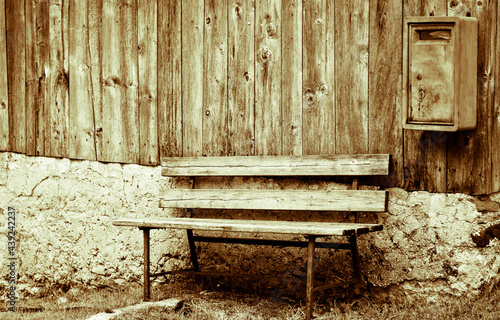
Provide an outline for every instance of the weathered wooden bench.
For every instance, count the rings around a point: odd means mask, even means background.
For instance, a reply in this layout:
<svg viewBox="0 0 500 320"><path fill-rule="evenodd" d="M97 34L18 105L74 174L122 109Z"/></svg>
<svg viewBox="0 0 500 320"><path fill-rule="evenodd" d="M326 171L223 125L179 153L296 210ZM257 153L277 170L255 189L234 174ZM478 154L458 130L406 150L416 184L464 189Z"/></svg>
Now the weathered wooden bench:
<svg viewBox="0 0 500 320"><path fill-rule="evenodd" d="M302 156L218 157L198 157L168 158L162 167L162 176L176 177L181 176L198 177L225 176L253 176L257 177L288 176L352 176L352 190L283 190L185 189L165 190L160 197L160 206L166 208L211 209L286 210L328 211L363 212L384 212L387 207L387 191L373 190L358 190L358 176L388 175L389 155L337 155L335 156ZM205 242L302 247L307 248L306 307L306 318L311 319L313 304L313 292L337 286L340 284L324 284L320 286L314 286L314 271L313 264L316 248L349 249L352 253L352 261L354 272L352 279L341 284L361 281L357 244L357 235L384 229L381 224L359 224L356 217L353 223L298 221L284 221L190 218L159 218L120 219L112 221L115 226L139 227L144 232L144 300L150 300L150 279L159 275L186 273L201 274L197 257L196 242ZM179 270L150 274L150 229L186 229L193 269ZM283 240L204 236L196 235L192 231L225 231L241 233L302 235L306 241L287 241ZM349 241L344 243L316 242L318 237L346 236Z"/></svg>

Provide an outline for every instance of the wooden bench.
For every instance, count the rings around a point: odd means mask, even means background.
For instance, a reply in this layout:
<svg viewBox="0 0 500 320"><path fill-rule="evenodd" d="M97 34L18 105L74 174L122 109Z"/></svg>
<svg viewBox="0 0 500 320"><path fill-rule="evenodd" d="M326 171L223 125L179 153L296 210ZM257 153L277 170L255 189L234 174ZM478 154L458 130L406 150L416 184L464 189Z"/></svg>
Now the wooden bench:
<svg viewBox="0 0 500 320"><path fill-rule="evenodd" d="M164 190L160 197L160 206L165 208L274 210L340 211L353 212L384 212L387 207L387 191L373 190L358 190L358 176L388 175L389 155L338 155L336 156L311 156L199 157L167 158L162 167L162 176L174 177L249 176L259 177L288 176L353 176L351 190L292 190L176 189ZM354 274L352 280L344 283L361 281L357 244L357 235L382 230L383 226L379 224L359 224L355 218L354 223L298 221L286 221L186 218L158 218L121 219L113 221L114 226L138 227L144 232L144 300L150 300L150 278L162 275L183 273L202 274L199 267L196 250L196 242L208 242L301 247L307 248L306 307L306 318L311 319L313 304L313 292L339 285L333 284L314 286L314 270L313 265L315 248L346 249L351 251ZM186 229L193 269L181 270L150 274L150 229ZM306 241L284 241L280 240L205 236L195 235L192 231L226 231L239 233L282 234L303 236ZM318 237L343 236L349 239L348 243L315 242Z"/></svg>

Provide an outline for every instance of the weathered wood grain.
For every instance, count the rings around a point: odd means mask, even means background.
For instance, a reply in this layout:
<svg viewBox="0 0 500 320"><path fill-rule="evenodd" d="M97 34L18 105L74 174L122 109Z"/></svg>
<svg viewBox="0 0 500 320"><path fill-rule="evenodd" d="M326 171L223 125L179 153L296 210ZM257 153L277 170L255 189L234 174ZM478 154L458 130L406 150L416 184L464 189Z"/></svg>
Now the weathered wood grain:
<svg viewBox="0 0 500 320"><path fill-rule="evenodd" d="M489 194L491 190L491 163L492 159L491 146L491 136L493 101L493 77L494 45L492 41L492 35L496 27L496 21L492 19L492 3L487 1L456 0L447 2L449 15L470 16L477 18L479 26L478 41L478 79L477 124L476 129L471 131L459 132L451 136L448 142L447 163L447 192L461 192L471 194Z"/></svg>
<svg viewBox="0 0 500 320"><path fill-rule="evenodd" d="M139 127L138 104L138 48L137 25L137 0L121 0L117 1L103 0L102 34L102 66L103 84L102 99L103 103L102 128L103 147L100 160L106 162L139 163Z"/></svg>
<svg viewBox="0 0 500 320"><path fill-rule="evenodd" d="M202 154L203 101L203 80L204 68L203 64L204 30L204 0L182 0L182 87L183 99L182 103L183 117L183 155L188 156L196 156Z"/></svg>
<svg viewBox="0 0 500 320"><path fill-rule="evenodd" d="M223 209L279 210L324 210L347 211L382 212L386 210L386 191L358 190L254 190L219 189L215 192L211 189L177 189L175 190L167 190L160 195L160 207L169 208Z"/></svg>
<svg viewBox="0 0 500 320"><path fill-rule="evenodd" d="M159 160L157 117L157 12L157 0L138 0L138 38L139 50L138 54L139 82L139 140L139 164L152 165L158 164Z"/></svg>
<svg viewBox="0 0 500 320"><path fill-rule="evenodd" d="M35 58L37 54L35 48L36 39L35 8L35 2L26 2L25 7L25 41L26 39L25 48L25 78L26 82L25 95L25 109L26 151L28 155L36 155L36 129L35 122L38 117L36 105L38 97L38 82L36 70Z"/></svg>
<svg viewBox="0 0 500 320"><path fill-rule="evenodd" d="M231 0L229 4L228 19L228 155L253 155L255 151L254 146L255 120L254 122L255 86L255 58L254 54L255 48L255 5L254 1L245 1Z"/></svg>
<svg viewBox="0 0 500 320"><path fill-rule="evenodd" d="M261 176L304 176L367 175L387 175L389 167L389 155L385 154L379 155L345 155L323 156L257 156L247 157L243 156L225 157L181 157L169 158L166 162L162 164L162 176L252 176L256 175Z"/></svg>
<svg viewBox="0 0 500 320"><path fill-rule="evenodd" d="M103 130L103 125L102 82L102 18L103 0L88 0L88 9L87 13L88 27L88 49L90 64L91 86L92 108L94 116L94 128L95 160L102 158L102 151L104 148L104 142L102 134Z"/></svg>
<svg viewBox="0 0 500 320"><path fill-rule="evenodd" d="M6 31L8 36L6 40L7 48L6 47L7 57L8 96L9 106L8 112L9 122L9 150L15 152L26 153L26 135L25 102L25 42L25 13L24 2L20 1L6 1L5 11L6 21Z"/></svg>
<svg viewBox="0 0 500 320"><path fill-rule="evenodd" d="M183 121L182 116L182 89L181 30L181 0L159 0L158 3L158 130L160 154L160 158L176 156L182 156L183 149L182 132Z"/></svg>
<svg viewBox="0 0 500 320"><path fill-rule="evenodd" d="M355 0L350 2L339 1L335 2L335 23L337 27L335 31L336 58L335 63L336 87L336 154L343 154L368 153L368 147L368 55L369 33L369 2L364 0Z"/></svg>
<svg viewBox="0 0 500 320"><path fill-rule="evenodd" d="M256 7L256 37L255 59L256 63L255 70L256 77L255 86L255 151L256 155L280 155L282 152L282 126L281 117L282 113L281 86L281 0L274 0L270 1L260 1Z"/></svg>
<svg viewBox="0 0 500 320"><path fill-rule="evenodd" d="M0 48L5 48L0 51L0 151L9 151L9 114L8 91L8 85L7 74L8 70L7 61L7 49L6 31L5 0L0 0Z"/></svg>
<svg viewBox="0 0 500 320"><path fill-rule="evenodd" d="M48 88L47 92L49 96L47 100L50 113L48 130L50 137L50 148L47 155L55 157L69 157L69 123L70 119L69 114L69 32L69 1L59 0L49 0L49 38L50 56L49 65L50 71L48 79Z"/></svg>
<svg viewBox="0 0 500 320"><path fill-rule="evenodd" d="M33 36L35 40L33 44L34 72L33 70L35 89L35 94L31 104L27 105L27 111L33 115L29 117L34 121L25 125L34 129L35 155L42 156L50 156L51 130L50 91L49 76L50 78L50 41L49 18L49 0L42 0L34 3L32 14L29 18L34 32Z"/></svg>
<svg viewBox="0 0 500 320"><path fill-rule="evenodd" d="M228 135L228 119L227 88L228 84L227 80L228 72L227 68L228 50L227 38L228 36L228 5L227 0L205 0L204 49L203 54L204 66L203 89L203 107L202 130L202 154L205 156L222 156L227 155L228 147L227 139Z"/></svg>
<svg viewBox="0 0 500 320"><path fill-rule="evenodd" d="M303 143L302 137L303 133L315 129L312 127L307 127L303 132L302 81L301 75L303 66L302 47L303 40L302 11L303 13L302 1L298 0L282 1L282 102L282 133L283 155L302 155Z"/></svg>
<svg viewBox="0 0 500 320"><path fill-rule="evenodd" d="M370 31L369 72L369 153L386 153L391 154L392 168L390 175L377 180L376 184L388 186L397 186L402 184L403 180L403 132L401 120L401 69L402 15L402 2L396 2L384 0L371 0L370 5Z"/></svg>
<svg viewBox="0 0 500 320"><path fill-rule="evenodd" d="M305 235L340 235L360 234L369 232L382 230L384 226L377 224L353 224L339 223L317 222L281 221L263 221L247 220L225 219L227 220L217 219L183 218L151 218L147 219L121 219L113 220L113 225L120 226L158 228L166 228L185 229L215 231L240 232L279 233Z"/></svg>
<svg viewBox="0 0 500 320"><path fill-rule="evenodd" d="M91 64L89 48L89 29L88 12L89 0L72 1L69 13L71 17L70 21L69 44L69 94L71 98L69 102L69 148L68 153L70 158L79 159L96 160L94 133L94 120L91 72Z"/></svg>
<svg viewBox="0 0 500 320"><path fill-rule="evenodd" d="M427 190L431 192L446 192L447 188L447 144L451 134L439 132L428 132L412 130L404 130L404 186L410 190ZM408 0L404 5L404 16L446 16L446 0ZM403 78L402 87L406 85Z"/></svg>
<svg viewBox="0 0 500 320"><path fill-rule="evenodd" d="M495 69L494 79L495 83L494 99L492 138L491 137L492 145L492 192L496 192L500 191L500 26L498 22L496 25L496 48L495 52L496 59L494 63ZM500 1L497 0L496 15L496 21L500 20ZM494 10L492 7L490 10Z"/></svg>
<svg viewBox="0 0 500 320"><path fill-rule="evenodd" d="M335 130L335 78L338 74L335 69L335 49L334 45L335 25L335 4L330 1L305 1L304 5L303 28L303 86L302 90L303 98L303 154L334 154L336 137Z"/></svg>

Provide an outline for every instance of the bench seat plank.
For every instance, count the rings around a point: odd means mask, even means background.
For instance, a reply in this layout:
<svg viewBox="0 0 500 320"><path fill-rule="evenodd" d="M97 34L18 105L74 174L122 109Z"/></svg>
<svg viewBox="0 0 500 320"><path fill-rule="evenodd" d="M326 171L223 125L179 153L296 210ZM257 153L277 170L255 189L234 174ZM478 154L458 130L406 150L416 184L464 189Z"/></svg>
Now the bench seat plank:
<svg viewBox="0 0 500 320"><path fill-rule="evenodd" d="M178 189L178 190L165 190L160 197L160 206L166 208L224 209L280 210L345 211L381 212L386 211L386 191L368 190L261 190L245 189L241 190L233 189Z"/></svg>
<svg viewBox="0 0 500 320"><path fill-rule="evenodd" d="M388 175L390 154L372 154L370 155L322 155L300 156L238 156L216 157L180 157L164 158L162 162L162 176L169 176L282 176L352 176L375 175Z"/></svg>
<svg viewBox="0 0 500 320"><path fill-rule="evenodd" d="M185 229L209 231L243 232L254 233L269 233L324 236L345 236L383 230L383 226L379 224L364 224L342 223L318 222L280 221L222 219L182 218L146 218L142 219L128 218L113 220L113 225L118 226L124 226L144 228L162 228Z"/></svg>

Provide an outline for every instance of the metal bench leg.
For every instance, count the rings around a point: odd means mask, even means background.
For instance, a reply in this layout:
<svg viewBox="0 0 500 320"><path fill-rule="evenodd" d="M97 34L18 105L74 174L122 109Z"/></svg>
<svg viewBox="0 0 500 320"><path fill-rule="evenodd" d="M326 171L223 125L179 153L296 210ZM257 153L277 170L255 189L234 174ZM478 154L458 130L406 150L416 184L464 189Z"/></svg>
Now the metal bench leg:
<svg viewBox="0 0 500 320"><path fill-rule="evenodd" d="M357 282L361 282L361 277L359 261L359 256L357 244L357 236L355 235L351 235L350 238L350 242L352 257L354 276L354 280Z"/></svg>
<svg viewBox="0 0 500 320"><path fill-rule="evenodd" d="M314 278L314 260L315 248L316 242L315 244L316 237L312 236L309 236L308 243L307 267L307 271L306 294L306 320L310 320L312 318L313 306L313 300Z"/></svg>
<svg viewBox="0 0 500 320"><path fill-rule="evenodd" d="M187 234L190 252L190 257L194 270L197 271L199 270L198 260L197 257L196 248L195 244L193 240L193 231L189 229L187 229Z"/></svg>
<svg viewBox="0 0 500 320"><path fill-rule="evenodd" d="M149 301L150 299L150 228L142 228L144 236L144 279L143 296L144 294L143 300L145 301Z"/></svg>

